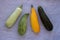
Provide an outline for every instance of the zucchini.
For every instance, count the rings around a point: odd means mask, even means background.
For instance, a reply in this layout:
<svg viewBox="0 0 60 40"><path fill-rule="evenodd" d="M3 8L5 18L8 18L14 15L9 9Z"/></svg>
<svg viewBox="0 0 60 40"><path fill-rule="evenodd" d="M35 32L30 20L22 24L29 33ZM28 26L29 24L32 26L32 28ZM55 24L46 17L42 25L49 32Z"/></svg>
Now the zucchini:
<svg viewBox="0 0 60 40"><path fill-rule="evenodd" d="M32 6L34 5L31 5L31 9L30 20L31 27L33 32L37 34L40 32L40 27L38 19L38 16L36 11L34 7Z"/></svg>
<svg viewBox="0 0 60 40"><path fill-rule="evenodd" d="M51 22L46 14L41 6L38 6L38 12L42 22L45 28L49 31L51 31L53 28L53 26Z"/></svg>
<svg viewBox="0 0 60 40"><path fill-rule="evenodd" d="M26 33L27 27L27 19L29 15L30 14L24 14L21 18L18 24L18 32L20 35L24 35Z"/></svg>
<svg viewBox="0 0 60 40"><path fill-rule="evenodd" d="M22 11L22 4L21 6L16 8L14 12L10 15L6 22L7 23L5 23L8 28L11 28L14 23L15 23L17 19L20 15Z"/></svg>

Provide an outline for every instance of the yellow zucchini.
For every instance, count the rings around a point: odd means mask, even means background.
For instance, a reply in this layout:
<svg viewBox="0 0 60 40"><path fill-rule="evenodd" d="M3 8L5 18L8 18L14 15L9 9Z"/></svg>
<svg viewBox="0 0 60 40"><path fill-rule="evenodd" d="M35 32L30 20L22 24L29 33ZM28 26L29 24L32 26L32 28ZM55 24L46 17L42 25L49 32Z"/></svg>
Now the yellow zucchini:
<svg viewBox="0 0 60 40"><path fill-rule="evenodd" d="M31 10L30 19L31 27L33 31L33 32L38 33L40 32L40 26L38 20L37 14L35 8L34 9L33 5L31 5Z"/></svg>

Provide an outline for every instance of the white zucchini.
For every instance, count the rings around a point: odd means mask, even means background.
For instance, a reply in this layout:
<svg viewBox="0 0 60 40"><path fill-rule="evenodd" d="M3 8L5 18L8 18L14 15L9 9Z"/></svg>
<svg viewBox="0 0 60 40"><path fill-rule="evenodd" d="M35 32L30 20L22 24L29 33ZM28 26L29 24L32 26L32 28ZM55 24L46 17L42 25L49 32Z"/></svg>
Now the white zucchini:
<svg viewBox="0 0 60 40"><path fill-rule="evenodd" d="M22 11L22 5L21 7L17 7L13 13L9 16L6 22L6 26L9 28L13 26L12 25L16 22L17 19L20 15Z"/></svg>

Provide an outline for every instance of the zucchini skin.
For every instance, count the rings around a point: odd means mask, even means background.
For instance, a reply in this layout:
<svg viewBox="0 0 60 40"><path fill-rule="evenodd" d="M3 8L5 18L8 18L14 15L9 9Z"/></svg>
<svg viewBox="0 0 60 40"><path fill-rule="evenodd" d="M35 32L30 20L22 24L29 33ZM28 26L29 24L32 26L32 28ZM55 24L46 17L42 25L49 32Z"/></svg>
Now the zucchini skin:
<svg viewBox="0 0 60 40"><path fill-rule="evenodd" d="M53 27L52 23L51 22L46 14L41 6L38 6L38 12L42 22L44 26L48 31L52 31Z"/></svg>
<svg viewBox="0 0 60 40"><path fill-rule="evenodd" d="M30 14L24 14L21 18L18 24L18 32L21 36L25 34L27 29L27 19L29 15Z"/></svg>

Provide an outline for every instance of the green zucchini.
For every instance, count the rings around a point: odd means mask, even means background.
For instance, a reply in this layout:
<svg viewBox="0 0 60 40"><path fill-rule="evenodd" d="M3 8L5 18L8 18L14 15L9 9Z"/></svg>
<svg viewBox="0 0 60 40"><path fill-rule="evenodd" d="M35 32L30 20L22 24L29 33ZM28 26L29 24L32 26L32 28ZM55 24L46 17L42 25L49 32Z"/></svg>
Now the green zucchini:
<svg viewBox="0 0 60 40"><path fill-rule="evenodd" d="M18 32L20 35L24 35L26 31L27 27L27 19L29 14L24 14L21 18L18 25Z"/></svg>
<svg viewBox="0 0 60 40"><path fill-rule="evenodd" d="M14 12L10 15L6 22L7 23L5 23L8 28L11 28L14 23L15 23L17 19L20 15L22 11L22 4L21 6L16 8Z"/></svg>
<svg viewBox="0 0 60 40"><path fill-rule="evenodd" d="M38 12L42 22L45 28L49 31L51 31L53 28L53 26L51 22L46 14L41 6L38 6Z"/></svg>

